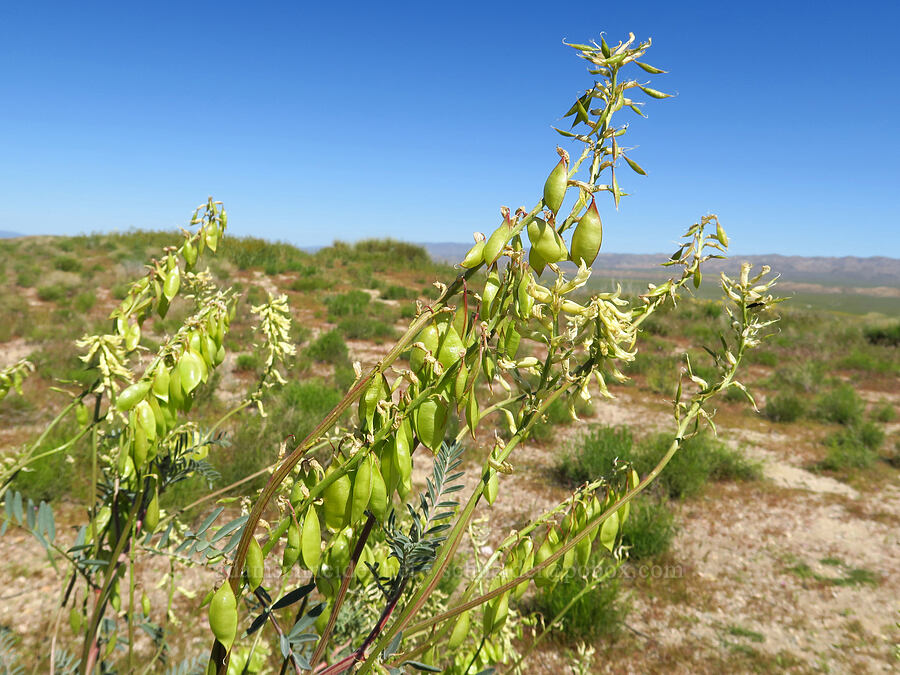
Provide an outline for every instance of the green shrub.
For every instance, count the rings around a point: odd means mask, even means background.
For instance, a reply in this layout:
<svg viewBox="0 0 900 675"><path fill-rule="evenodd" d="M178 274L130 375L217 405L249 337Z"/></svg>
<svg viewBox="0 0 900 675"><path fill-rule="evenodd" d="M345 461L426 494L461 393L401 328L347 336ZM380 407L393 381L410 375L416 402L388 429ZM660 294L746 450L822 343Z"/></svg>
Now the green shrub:
<svg viewBox="0 0 900 675"><path fill-rule="evenodd" d="M859 428L847 428L830 435L825 441L827 448L826 455L820 466L826 470L839 471L855 468L860 469L869 468L874 465L878 458L877 448L883 443L884 433L876 426L870 422Z"/></svg>
<svg viewBox="0 0 900 675"><path fill-rule="evenodd" d="M892 324L886 325L868 327L864 329L863 334L867 341L874 345L887 346L891 346L895 347L900 346L900 321Z"/></svg>
<svg viewBox="0 0 900 675"><path fill-rule="evenodd" d="M325 299L325 304L328 309L328 313L329 321L337 321L340 317L357 316L365 313L370 302L370 297L367 293L357 290L353 290L346 293L336 295Z"/></svg>
<svg viewBox="0 0 900 675"><path fill-rule="evenodd" d="M399 285L391 284L386 287L381 293L381 297L385 299L394 300L414 299L418 296L415 291Z"/></svg>
<svg viewBox="0 0 900 675"><path fill-rule="evenodd" d="M787 391L782 391L773 396L768 397L763 412L764 416L768 419L775 422L794 422L802 416L805 412L805 405L803 400L795 394Z"/></svg>
<svg viewBox="0 0 900 675"><path fill-rule="evenodd" d="M623 544L629 547L629 558L634 560L652 557L662 554L668 550L676 532L673 515L667 503L663 500L656 500L645 497L638 497L632 504L632 508L623 528L622 538Z"/></svg>
<svg viewBox="0 0 900 675"><path fill-rule="evenodd" d="M332 282L323 277L317 276L301 276L292 282L289 288L291 291L305 292L321 290L331 286Z"/></svg>
<svg viewBox="0 0 900 675"><path fill-rule="evenodd" d="M394 338L396 335L396 330L393 325L387 323L379 319L365 316L350 316L338 322L338 329L346 338L351 339L380 341L386 339Z"/></svg>
<svg viewBox="0 0 900 675"><path fill-rule="evenodd" d="M564 483L577 486L585 482L612 475L616 461L631 461L633 453L633 439L630 429L626 426L594 426L589 434L582 438L578 445L562 455L556 466L556 472Z"/></svg>
<svg viewBox="0 0 900 675"><path fill-rule="evenodd" d="M894 420L896 416L894 405L886 401L883 402L873 411L871 416L873 420L883 423L888 423Z"/></svg>
<svg viewBox="0 0 900 675"><path fill-rule="evenodd" d="M814 393L818 391L825 377L825 364L819 361L805 360L787 368L777 370L772 376L771 383L773 387L780 390L786 388L801 393Z"/></svg>
<svg viewBox="0 0 900 675"><path fill-rule="evenodd" d="M820 395L816 401L815 412L816 416L823 421L832 422L844 425L850 425L858 422L861 418L864 406L862 401L852 386L844 383Z"/></svg>
<svg viewBox="0 0 900 675"><path fill-rule="evenodd" d="M74 299L73 306L79 312L87 312L96 304L96 294L90 291L89 291L78 294Z"/></svg>
<svg viewBox="0 0 900 675"><path fill-rule="evenodd" d="M340 332L336 330L332 330L321 334L305 349L305 354L314 361L334 364L346 362L348 358L348 349Z"/></svg>
<svg viewBox="0 0 900 675"><path fill-rule="evenodd" d="M68 289L61 284L52 284L37 288L37 294L40 300L47 302L57 302L65 298L68 293Z"/></svg>
<svg viewBox="0 0 900 675"><path fill-rule="evenodd" d="M81 262L78 259L71 256L66 256L64 255L54 258L53 262L53 266L58 270L69 272L79 272L82 268Z"/></svg>
<svg viewBox="0 0 900 675"><path fill-rule="evenodd" d="M745 363L770 367L776 367L780 361L779 356L773 351L761 349L754 349L747 352L745 358Z"/></svg>
<svg viewBox="0 0 900 675"><path fill-rule="evenodd" d="M562 618L559 627L554 627L554 632L566 641L571 642L604 636L611 637L617 635L630 609L620 596L621 587L619 576L614 573L611 577L601 582L579 597ZM586 577L578 574L568 574L554 585L539 589L534 602L535 608L548 623L577 596L584 591L587 581ZM612 564L603 553L595 553L590 562L599 569L595 574L601 574Z"/></svg>
<svg viewBox="0 0 900 675"><path fill-rule="evenodd" d="M260 357L254 353L238 354L235 364L235 369L239 371L257 371L261 365Z"/></svg>
<svg viewBox="0 0 900 675"><path fill-rule="evenodd" d="M704 432L684 440L681 447L674 455L660 475L659 484L671 498L682 498L698 495L709 480L754 480L761 475L760 467L709 434ZM649 438L640 446L635 454L634 465L640 474L644 475L654 468L672 444L672 436L668 434L659 434Z"/></svg>

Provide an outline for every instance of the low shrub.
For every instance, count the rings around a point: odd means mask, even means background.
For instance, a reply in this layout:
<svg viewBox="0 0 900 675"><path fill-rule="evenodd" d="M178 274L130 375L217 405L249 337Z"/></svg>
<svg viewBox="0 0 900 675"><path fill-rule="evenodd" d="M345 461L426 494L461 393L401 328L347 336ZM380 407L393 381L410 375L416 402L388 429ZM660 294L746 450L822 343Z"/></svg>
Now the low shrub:
<svg viewBox="0 0 900 675"><path fill-rule="evenodd" d="M636 560L658 556L668 550L676 532L673 515L666 501L641 496L634 501L628 517L623 528L622 538L623 544L629 547L629 558Z"/></svg>
<svg viewBox="0 0 900 675"><path fill-rule="evenodd" d="M820 464L821 468L833 471L841 471L849 469L866 469L874 465L878 458L877 448L881 445L884 439L884 433L872 423L868 423L871 428L847 428L830 435L825 441L827 448L826 456Z"/></svg>
<svg viewBox="0 0 900 675"><path fill-rule="evenodd" d="M348 350L341 333L337 330L332 330L321 334L306 348L305 353L307 357L315 361L336 364L348 361Z"/></svg>
<svg viewBox="0 0 900 675"><path fill-rule="evenodd" d="M71 256L62 255L53 259L53 266L58 270L69 272L79 272L82 268L81 262L78 259Z"/></svg>
<svg viewBox="0 0 900 675"><path fill-rule="evenodd" d="M353 339L377 341L394 338L397 333L393 325L386 322L380 319L363 316L350 316L338 322L338 330L348 339Z"/></svg>
<svg viewBox="0 0 900 675"><path fill-rule="evenodd" d="M879 404L872 412L871 416L874 421L884 423L888 423L894 420L896 416L896 412L894 407L891 403L884 401Z"/></svg>
<svg viewBox="0 0 900 675"><path fill-rule="evenodd" d="M337 321L340 317L357 316L365 313L371 300L369 294L359 290L353 290L346 293L335 295L325 299L324 303L328 309L328 315L329 321Z"/></svg>
<svg viewBox="0 0 900 675"><path fill-rule="evenodd" d="M587 576L570 573L554 585L541 588L534 599L534 608L548 623L574 599L574 603L568 610L554 630L557 635L569 643L602 636L611 637L619 633L629 610L627 603L620 597L621 583L619 576L614 574L584 593ZM592 574L603 574L612 563L601 551L591 558L591 564L599 570Z"/></svg>
<svg viewBox="0 0 900 675"><path fill-rule="evenodd" d="M51 284L37 288L37 294L39 299L46 302L57 302L65 298L68 294L68 289L61 284Z"/></svg>
<svg viewBox="0 0 900 675"><path fill-rule="evenodd" d="M874 345L889 346L895 347L900 346L900 321L892 324L868 327L864 329L863 334L867 341Z"/></svg>
<svg viewBox="0 0 900 675"><path fill-rule="evenodd" d="M76 310L83 313L88 312L95 304L97 299L96 294L90 291L89 291L78 294L74 299L73 305Z"/></svg>
<svg viewBox="0 0 900 675"><path fill-rule="evenodd" d="M786 391L781 391L774 395L767 398L766 403L763 409L763 415L768 419L775 422L787 423L794 422L804 415L806 406L803 400L794 393Z"/></svg>
<svg viewBox="0 0 900 675"><path fill-rule="evenodd" d="M532 432L532 437L539 442L547 442L555 438L558 432L555 427L573 422L567 403L561 399L557 399L550 405L542 419L534 425ZM576 414L580 416L592 414L593 410L592 404L577 397L575 404Z"/></svg>
<svg viewBox="0 0 900 675"><path fill-rule="evenodd" d="M630 429L626 426L595 426L577 445L561 456L556 466L556 473L564 483L575 486L591 480L612 475L616 460L629 461L633 459L633 439Z"/></svg>
<svg viewBox="0 0 900 675"><path fill-rule="evenodd" d="M413 299L417 297L416 291L396 284L391 284L382 290L381 295L382 298L390 300L396 300Z"/></svg>
<svg viewBox="0 0 900 675"><path fill-rule="evenodd" d="M816 417L827 422L832 422L844 425L856 424L861 418L864 407L863 402L852 386L844 383L826 392L818 397L814 410Z"/></svg>
<svg viewBox="0 0 900 675"><path fill-rule="evenodd" d="M245 353L237 356L235 364L235 369L244 372L255 372L261 367L261 359L256 353Z"/></svg>

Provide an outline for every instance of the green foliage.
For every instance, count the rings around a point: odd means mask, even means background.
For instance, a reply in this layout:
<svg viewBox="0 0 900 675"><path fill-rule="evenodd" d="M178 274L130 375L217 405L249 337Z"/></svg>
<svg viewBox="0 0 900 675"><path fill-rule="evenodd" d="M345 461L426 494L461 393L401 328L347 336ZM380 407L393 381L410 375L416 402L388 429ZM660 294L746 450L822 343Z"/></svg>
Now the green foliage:
<svg viewBox="0 0 900 675"><path fill-rule="evenodd" d="M614 637L618 635L630 609L625 599L621 597L621 579L611 568L613 564L605 553L595 553L590 560L593 568L587 575L577 574L566 574L557 584L540 589L534 600L534 608L548 623L574 599L574 604L563 616L559 625L554 627L554 633L561 639L571 643L601 637ZM585 593L585 587L590 578L608 574L608 578L602 580Z"/></svg>
<svg viewBox="0 0 900 675"><path fill-rule="evenodd" d="M815 403L814 412L815 416L823 421L847 425L855 424L860 421L864 408L863 402L852 386L848 384L840 384L819 396Z"/></svg>
<svg viewBox="0 0 900 675"><path fill-rule="evenodd" d="M669 548L677 530L674 521L674 517L668 504L665 500L656 500L645 497L640 497L632 502L632 508L623 528L622 539L623 544L629 548L629 558L637 560L654 557L666 552Z"/></svg>
<svg viewBox="0 0 900 675"><path fill-rule="evenodd" d="M382 298L390 300L398 300L415 299L417 295L416 291L396 284L391 284L382 290L381 295Z"/></svg>
<svg viewBox="0 0 900 675"><path fill-rule="evenodd" d="M884 423L888 423L894 420L896 416L896 411L894 405L889 402L885 401L877 406L873 411L871 416L874 421Z"/></svg>
<svg viewBox="0 0 900 675"><path fill-rule="evenodd" d="M64 255L53 258L53 265L55 269L67 272L77 272L81 271L82 267L81 263L78 259L71 256Z"/></svg>
<svg viewBox="0 0 900 675"><path fill-rule="evenodd" d="M805 404L802 398L789 391L781 391L767 399L765 406L762 411L765 417L772 421L786 423L794 422L804 415L806 408Z"/></svg>
<svg viewBox="0 0 900 675"><path fill-rule="evenodd" d="M221 256L242 270L257 269L262 268L269 275L279 274L290 271L305 270L312 260L312 256L290 244L279 242L271 242L253 237L229 238L223 241Z"/></svg>
<svg viewBox="0 0 900 675"><path fill-rule="evenodd" d="M238 354L235 364L235 368L237 371L254 372L260 368L262 363L260 357L254 353Z"/></svg>
<svg viewBox="0 0 900 675"><path fill-rule="evenodd" d="M874 345L896 347L900 346L900 321L890 324L866 327L863 332L867 341Z"/></svg>
<svg viewBox="0 0 900 675"><path fill-rule="evenodd" d="M37 290L37 294L39 299L46 302L58 302L68 296L69 290L65 285L58 283L39 287Z"/></svg>
<svg viewBox="0 0 900 675"><path fill-rule="evenodd" d="M305 351L306 356L315 361L336 364L345 363L348 359L348 348L339 330L332 330L321 334L308 346Z"/></svg>
<svg viewBox="0 0 900 675"><path fill-rule="evenodd" d="M327 308L329 321L335 322L341 318L355 315L358 316L364 314L368 308L371 300L369 294L363 291L353 290L346 293L335 295L328 298L324 301Z"/></svg>
<svg viewBox="0 0 900 675"><path fill-rule="evenodd" d="M337 328L347 339L367 340L380 342L386 339L391 339L397 337L397 332L393 325L387 323L379 319L365 316L348 316L339 322Z"/></svg>
<svg viewBox="0 0 900 675"><path fill-rule="evenodd" d="M630 429L626 426L595 426L578 444L560 457L557 463L556 472L566 484L575 486L591 480L612 475L617 460L628 461L633 460L633 439Z"/></svg>
<svg viewBox="0 0 900 675"><path fill-rule="evenodd" d="M878 451L884 443L885 433L878 425L871 421L867 421L840 430L828 436L825 441L827 448L826 455L820 466L826 470L837 471L843 471L849 469L866 469L872 467L878 459Z"/></svg>
<svg viewBox="0 0 900 675"><path fill-rule="evenodd" d="M76 295L73 301L73 306L75 310L81 313L85 313L92 309L96 302L97 298L95 292L87 291Z"/></svg>
<svg viewBox="0 0 900 675"><path fill-rule="evenodd" d="M541 421L535 424L532 433L534 439L541 442L550 442L556 437L557 431L556 426L572 424L573 420L567 403L562 400L557 400L550 405ZM575 413L580 416L592 414L592 404L578 397L575 402Z"/></svg>

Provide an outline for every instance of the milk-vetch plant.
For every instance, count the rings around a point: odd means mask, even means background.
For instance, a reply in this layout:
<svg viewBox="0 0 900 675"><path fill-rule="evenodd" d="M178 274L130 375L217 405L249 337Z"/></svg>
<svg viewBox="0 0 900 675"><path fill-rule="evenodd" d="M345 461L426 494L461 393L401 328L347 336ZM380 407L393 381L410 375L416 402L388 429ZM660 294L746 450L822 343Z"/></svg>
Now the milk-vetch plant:
<svg viewBox="0 0 900 675"><path fill-rule="evenodd" d="M558 132L583 146L575 161L562 148L535 207L501 210L502 222L489 236L479 234L461 264L462 271L430 306L422 306L406 332L371 371L361 375L343 400L280 464L253 503L226 582L237 597L251 593L247 561L264 513L278 516L265 535L264 554L284 539L283 572L298 564L309 571L310 584L294 601L303 601L293 627L278 625L268 610L253 621L254 633L270 618L281 647L284 668L330 674L351 671L401 672L405 668L461 673L492 667L522 668L499 639L513 602L533 583L546 587L590 559L592 551L605 550L612 561L621 557L619 539L632 501L659 473L702 419L713 421L706 404L713 395L731 386L746 391L734 377L744 352L758 342L769 321L760 317L774 303L766 270L752 278L746 265L737 281L722 277L732 329L711 352L717 367L713 382L697 377L686 360L687 385L673 383L676 438L657 466L643 477L626 465L579 488L571 497L507 537L449 607L437 612L427 609L479 506L503 499L503 476L515 471L515 452L554 401L564 399L574 411L575 397L608 396L607 379L624 380L620 366L634 359L641 323L689 285L700 286L702 262L723 253L729 240L714 215L691 226L667 264L678 273L632 302L617 289L578 301L602 242L602 227L596 197L607 191L616 206L624 194L616 175L622 161L639 175L645 173L620 143L627 127L614 125L613 116L624 108L643 115L635 94L664 99L667 95L623 75L631 64L653 75L662 71L639 60L651 43L634 44L634 36L620 45L572 45L599 79L571 106L572 130ZM494 438L475 487L465 494L442 485L462 478L460 471L445 476L464 450L444 442L450 418L458 414L465 423L456 444L495 417L508 427L509 439ZM335 640L335 629L352 590L373 581L382 592L381 608L367 630ZM433 477L421 495L413 492L412 461L433 461ZM229 640L215 640L208 671L226 673L232 646ZM327 437L334 449L324 470L309 451ZM348 429L336 428L337 421L356 403L357 419ZM485 285L471 288L476 270L486 269ZM240 620L240 604L227 609L228 621ZM409 350L409 368L394 366L404 351ZM316 616L303 612L314 595ZM372 576L357 574L363 562ZM578 266L568 273L566 260Z"/></svg>

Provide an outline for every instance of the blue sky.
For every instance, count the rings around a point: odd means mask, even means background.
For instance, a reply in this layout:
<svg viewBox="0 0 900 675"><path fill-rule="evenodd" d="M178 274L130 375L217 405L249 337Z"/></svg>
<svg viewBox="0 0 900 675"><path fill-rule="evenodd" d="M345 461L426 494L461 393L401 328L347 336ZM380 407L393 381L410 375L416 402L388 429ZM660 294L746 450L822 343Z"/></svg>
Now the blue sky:
<svg viewBox="0 0 900 675"><path fill-rule="evenodd" d="M179 226L210 193L227 204L231 232L313 245L380 235L415 241L469 241L472 230L491 231L499 222L499 206L533 205L556 158L554 146L563 139L550 129L591 81L583 62L560 40L620 39L630 32L655 41L646 60L672 73L654 79L655 86L678 97L647 104L649 120L634 119L627 136L648 176L627 175L622 186L632 192L617 212L604 204L605 252L666 252L685 227L706 213L719 213L737 254L900 256L900 133L897 121L900 93L894 32L900 23L898 4L883 2L480 3L444 3L3 3L0 13L0 229L36 234Z"/></svg>

